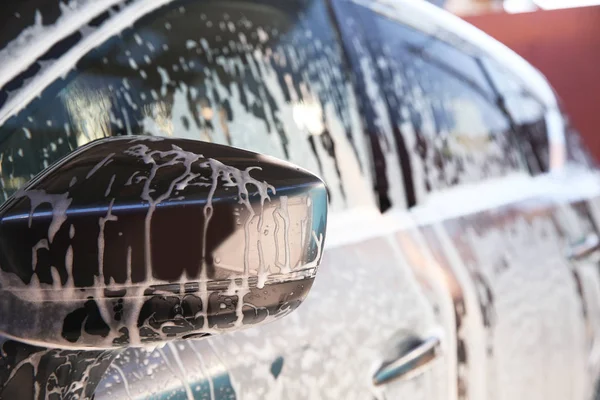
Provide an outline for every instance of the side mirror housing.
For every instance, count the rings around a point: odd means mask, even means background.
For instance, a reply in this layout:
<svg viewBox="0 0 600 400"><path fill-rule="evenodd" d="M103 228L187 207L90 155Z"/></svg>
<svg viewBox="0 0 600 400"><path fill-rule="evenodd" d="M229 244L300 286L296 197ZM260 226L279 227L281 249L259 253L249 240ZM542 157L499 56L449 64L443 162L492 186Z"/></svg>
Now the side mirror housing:
<svg viewBox="0 0 600 400"><path fill-rule="evenodd" d="M323 182L308 172L286 162L234 148L190 140L147 137L115 137L93 142L77 150L39 175L0 208L0 334L22 342L49 347L84 349L105 349L173 339L211 335L271 321L290 313L304 300L313 282L322 254L327 215L327 192Z"/></svg>

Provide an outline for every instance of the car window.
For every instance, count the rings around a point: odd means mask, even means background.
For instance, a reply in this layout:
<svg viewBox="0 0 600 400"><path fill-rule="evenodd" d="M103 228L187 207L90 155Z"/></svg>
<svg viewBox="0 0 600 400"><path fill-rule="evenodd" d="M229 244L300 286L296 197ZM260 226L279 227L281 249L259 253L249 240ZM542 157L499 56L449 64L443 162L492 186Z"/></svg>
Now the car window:
<svg viewBox="0 0 600 400"><path fill-rule="evenodd" d="M435 35L429 35L361 6L357 6L357 11L361 16L364 26L369 26L365 33L369 38L370 46L378 67L380 80L394 124L398 126L408 151L417 200L427 194L460 184L472 183L526 169L507 114L497 105L494 90L475 56L443 40L445 33L441 31Z"/></svg>
<svg viewBox="0 0 600 400"><path fill-rule="evenodd" d="M482 63L488 73L498 95L512 119L519 140L522 144L522 149L532 172L536 173L548 171L550 163L550 157L548 131L546 124L546 114L545 109L541 102L528 91L521 79L506 69L499 62L483 56Z"/></svg>
<svg viewBox="0 0 600 400"><path fill-rule="evenodd" d="M117 135L157 135L202 140L239 147L288 160L320 175L328 184L332 208L339 209L373 203L372 190L369 186L369 153L339 42L323 0L290 0L283 3L269 0L247 1L198 0L194 1L176 1L138 20L133 26L90 51L65 77L58 79L22 111L8 120L0 128L0 183L4 200L35 175L76 148L94 139Z"/></svg>
<svg viewBox="0 0 600 400"><path fill-rule="evenodd" d="M590 153L583 140L579 131L573 127L566 115L563 115L566 128L565 137L566 135L566 144L565 142L567 160L572 163L589 169L598 169L598 164L594 156Z"/></svg>

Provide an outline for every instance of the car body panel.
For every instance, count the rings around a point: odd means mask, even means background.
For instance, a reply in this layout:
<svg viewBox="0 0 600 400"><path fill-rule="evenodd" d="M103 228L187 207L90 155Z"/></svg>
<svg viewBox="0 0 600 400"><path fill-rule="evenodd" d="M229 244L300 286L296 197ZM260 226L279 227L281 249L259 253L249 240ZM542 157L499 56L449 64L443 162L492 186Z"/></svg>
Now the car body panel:
<svg viewBox="0 0 600 400"><path fill-rule="evenodd" d="M282 321L266 325L262 328L247 330L230 335L168 346L170 353L178 353L181 358L190 357L190 348L205 352L213 352L226 367L237 397L250 399L271 398L303 399L307 398L356 399L368 397L380 398L388 388L373 388L371 379L377 365L383 358L380 347L391 339L402 340L402 331L425 333L434 326L433 315L408 268L389 269L389 260L398 260L399 248L392 235L385 238L374 238L355 245L328 249L320 271L320 280L316 281L310 295L300 309ZM186 383L195 383L194 374L202 374L194 363L183 363L184 369L170 371L162 360L150 379L143 374L136 379L135 362L125 362L136 358L120 357L114 363L123 370L131 371L126 377L127 387L132 396L152 396L164 389L164 382L183 379L176 374L184 374ZM445 386L441 368L435 368L436 373L427 373L392 393L425 399L445 399ZM113 377L110 388L101 382L96 398L125 395L125 385L115 385ZM109 370L111 375L118 373ZM371 277L376 272L376 278Z"/></svg>
<svg viewBox="0 0 600 400"><path fill-rule="evenodd" d="M567 179L550 159L561 160L566 148L543 157L546 168L553 168L547 175L530 176L518 162L509 167L514 173L497 169L498 176L478 176L485 168L484 164L463 164L454 181L449 181L446 171L449 164L439 163L421 147L435 148L437 138L424 145L428 132L415 132L414 122L401 125L396 140L403 141L411 157L411 171L417 205L411 212L437 259L451 277L447 282L449 289L465 301L455 302L457 349L457 398L583 398L588 395L592 376L587 369L586 316L581 313L582 294L571 264L566 256L570 243L581 238L566 237L556 219L570 203L594 198L598 193L598 177L583 170L573 171ZM452 24L438 25L435 18L415 18L410 12L402 14L402 2L385 2L399 7L395 13L377 3L359 3L398 23L398 30L407 22L428 34L427 42L411 35L406 42L415 47L417 58L440 38L453 42L457 28ZM404 71L397 70L388 75L384 72L380 80L391 109L405 107L409 110L420 106L421 129L428 128L424 121L429 115L425 103L433 101L422 96L428 89L405 91L407 78ZM401 43L389 46L391 53L386 53L385 42L390 40L390 33L376 32L377 22L364 17L364 10L357 10L354 16L346 17L341 25L348 24L348 37L365 26L366 36L372 35L377 67L381 70L392 70ZM531 116L546 121L555 111L553 101L545 101ZM535 83L521 83L540 98L549 85L544 81L545 88L535 87ZM475 48L464 52L476 56L484 51L465 37L458 37ZM524 117L512 110L499 110L509 112L519 124ZM547 147L561 143L560 137L553 139L550 132ZM567 182L571 183L570 198L565 198L564 189ZM550 357L547 350L566 343ZM572 186L580 178L588 187L581 192L582 184ZM597 280L597 272L590 268L587 274ZM436 63L434 53L426 60ZM448 56L447 60L458 62L458 58ZM430 124L441 134L434 121ZM355 52L357 39L352 37ZM457 282L460 290L452 290ZM385 86L392 86L387 95ZM410 253L408 244L403 253ZM401 77L399 83L389 83ZM402 120L402 115L391 120ZM516 141L527 139L517 136ZM352 17L360 21L353 24ZM555 125L549 128L564 129Z"/></svg>
<svg viewBox="0 0 600 400"><path fill-rule="evenodd" d="M583 398L585 371L585 336L580 296L565 257L566 244L555 225L552 203L543 198L526 198L525 200L451 220L443 223L455 253L452 258L466 270L474 287L483 329L481 339L476 341L473 332L463 340L478 342L484 345L469 364L470 369L484 370L484 379L469 382L475 398L508 399L517 397L530 398Z"/></svg>

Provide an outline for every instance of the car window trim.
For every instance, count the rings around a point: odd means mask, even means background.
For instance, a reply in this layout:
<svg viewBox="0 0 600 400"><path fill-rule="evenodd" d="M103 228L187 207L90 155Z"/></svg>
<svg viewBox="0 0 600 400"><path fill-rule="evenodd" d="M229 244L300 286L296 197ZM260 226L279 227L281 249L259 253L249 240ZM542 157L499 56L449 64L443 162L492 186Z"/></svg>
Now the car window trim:
<svg viewBox="0 0 600 400"><path fill-rule="evenodd" d="M136 21L153 11L173 1L174 0L140 0L122 9L123 10L108 20L97 29L86 36L46 69L42 71L31 80L27 85L22 88L0 108L0 125L4 124L8 119L21 111L45 89L54 82L67 74L77 63L84 56L99 45L128 28Z"/></svg>
<svg viewBox="0 0 600 400"><path fill-rule="evenodd" d="M10 53L14 46L23 47L20 43L21 38L20 36L9 42L0 50L0 59L7 59L13 61L8 66L4 64L0 76L0 89L32 65L47 51L52 48L55 44L68 37L79 30L86 24L94 19L114 6L123 2L125 0L95 0L76 12L69 10L75 16L72 24L66 24L63 20L65 13L63 13L56 22L48 26L43 25L43 29L47 30L53 28L57 29L51 34L39 35L35 38L42 38L31 43L27 43L25 57L11 57ZM35 24L28 27L27 29L38 26Z"/></svg>

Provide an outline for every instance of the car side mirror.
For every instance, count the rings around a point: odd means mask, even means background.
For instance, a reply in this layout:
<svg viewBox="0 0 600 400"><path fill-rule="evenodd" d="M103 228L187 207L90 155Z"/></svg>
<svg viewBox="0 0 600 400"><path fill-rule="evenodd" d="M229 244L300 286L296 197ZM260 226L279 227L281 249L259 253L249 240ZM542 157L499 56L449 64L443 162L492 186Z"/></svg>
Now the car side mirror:
<svg viewBox="0 0 600 400"><path fill-rule="evenodd" d="M322 254L327 215L327 194L325 184L312 174L289 163L235 148L191 140L150 137L114 137L93 142L75 151L39 175L0 207L0 334L23 343L67 349L101 349L217 334L271 321L288 314L304 300L313 282Z"/></svg>

